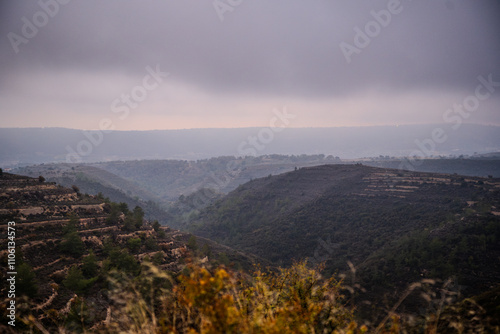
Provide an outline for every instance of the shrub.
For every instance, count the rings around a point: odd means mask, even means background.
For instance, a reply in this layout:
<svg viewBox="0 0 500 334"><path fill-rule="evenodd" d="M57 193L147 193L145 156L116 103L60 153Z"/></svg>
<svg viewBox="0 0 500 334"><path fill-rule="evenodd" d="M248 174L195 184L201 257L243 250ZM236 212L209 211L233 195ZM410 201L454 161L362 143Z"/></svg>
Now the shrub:
<svg viewBox="0 0 500 334"><path fill-rule="evenodd" d="M129 209L127 203L121 202L120 204L119 202L119 207L120 211L124 213L124 214L128 214L129 213Z"/></svg>
<svg viewBox="0 0 500 334"><path fill-rule="evenodd" d="M144 212L142 208L138 206L136 206L133 211L133 215L135 226L138 229L142 226L144 217Z"/></svg>
<svg viewBox="0 0 500 334"><path fill-rule="evenodd" d="M166 236L166 232L162 229L161 229L157 232L158 234L158 238L165 238Z"/></svg>
<svg viewBox="0 0 500 334"><path fill-rule="evenodd" d="M92 250L91 250L88 256L85 257L82 262L83 262L82 269L83 274L88 278L89 278L93 277L97 275L99 270L99 266L97 260L97 258Z"/></svg>
<svg viewBox="0 0 500 334"><path fill-rule="evenodd" d="M78 233L79 232L71 232L62 237L64 238L63 239L60 245L60 248L63 253L66 253L74 257L74 258L78 258L82 256L85 250L85 246Z"/></svg>
<svg viewBox="0 0 500 334"><path fill-rule="evenodd" d="M133 217L134 216L128 215L125 218L123 227L125 231L133 231L136 229L135 225L135 221Z"/></svg>
<svg viewBox="0 0 500 334"><path fill-rule="evenodd" d="M192 235L191 235L188 240L187 245L188 248L195 252L198 250L197 240L196 236Z"/></svg>
<svg viewBox="0 0 500 334"><path fill-rule="evenodd" d="M143 241L139 238L131 238L127 240L127 246L132 253L134 253L138 252L141 246L142 242Z"/></svg>
<svg viewBox="0 0 500 334"><path fill-rule="evenodd" d="M62 252L67 253L76 258L81 257L85 250L85 246L78 233L77 229L77 225L79 221L78 217L72 212L69 217L69 221L67 225L63 229L64 234L61 241L60 248Z"/></svg>
<svg viewBox="0 0 500 334"><path fill-rule="evenodd" d="M144 244L146 249L150 251L154 251L159 249L158 243L157 243L155 239L151 238L147 238Z"/></svg>
<svg viewBox="0 0 500 334"><path fill-rule="evenodd" d="M159 231L161 227L160 223L156 220L155 220L152 226L155 231L157 232Z"/></svg>
<svg viewBox="0 0 500 334"><path fill-rule="evenodd" d="M16 291L20 295L25 295L32 298L36 295L38 291L38 287L35 274L32 269L30 265L24 262L17 266L16 287Z"/></svg>
<svg viewBox="0 0 500 334"><path fill-rule="evenodd" d="M82 294L98 279L96 278L85 279L81 270L76 266L72 266L67 273L66 277L63 281L64 286L78 294Z"/></svg>
<svg viewBox="0 0 500 334"><path fill-rule="evenodd" d="M115 268L134 275L138 274L140 270L140 266L136 259L130 254L126 250L122 250L117 248L113 248L109 253L109 260L110 268Z"/></svg>
<svg viewBox="0 0 500 334"><path fill-rule="evenodd" d="M107 218L107 222L115 224L117 223L121 212L120 209L119 205L115 203L111 203L110 206L110 210L109 214Z"/></svg>
<svg viewBox="0 0 500 334"><path fill-rule="evenodd" d="M247 281L222 267L210 271L197 265L189 264L186 271L178 277L178 284L170 288L174 281L171 277L151 264L147 265L139 279L124 281L115 277L111 279L115 287L112 294L112 299L118 301L126 301L126 305L115 303L108 331L126 330L131 333L153 332L178 333L282 333L341 332L362 333L366 331L366 326L358 328L349 309L343 306L340 291L341 283L333 279L324 280L316 270L308 269L305 263L298 263L289 269L281 269L276 275L257 271L252 279Z"/></svg>

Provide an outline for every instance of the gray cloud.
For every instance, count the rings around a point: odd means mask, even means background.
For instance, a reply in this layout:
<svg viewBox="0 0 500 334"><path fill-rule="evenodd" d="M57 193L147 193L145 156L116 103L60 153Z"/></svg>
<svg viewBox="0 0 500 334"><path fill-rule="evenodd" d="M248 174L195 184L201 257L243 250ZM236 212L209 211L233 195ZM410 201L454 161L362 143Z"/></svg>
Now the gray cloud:
<svg viewBox="0 0 500 334"><path fill-rule="evenodd" d="M59 12L26 43L19 45L19 53L15 53L7 36L10 31L22 35L23 16L32 21L34 13L41 9L37 1L5 1L0 8L0 101L5 98L15 77L29 78L29 72L53 74L73 72L102 74L117 73L139 80L144 74L145 66L158 64L172 75L173 80L218 96L246 95L250 98L294 97L309 100L343 98L377 92L386 95L416 92L468 93L475 88L477 76L495 73L500 82L499 2L494 0L476 1L421 1L401 0L401 13L392 16L389 24L363 48L347 62L339 46L343 41L354 46L355 26L364 30L366 23L374 20L371 12L386 9L389 1L368 1L286 0L245 0L231 12L226 12L221 23L211 1L125 1L73 0L59 8ZM79 86L77 82L63 82L57 93L67 89L67 94ZM107 109L114 92L102 97L102 110ZM89 83L101 91L107 89L106 83L98 80ZM29 85L45 85L39 81ZM42 80L40 75L32 80Z"/></svg>

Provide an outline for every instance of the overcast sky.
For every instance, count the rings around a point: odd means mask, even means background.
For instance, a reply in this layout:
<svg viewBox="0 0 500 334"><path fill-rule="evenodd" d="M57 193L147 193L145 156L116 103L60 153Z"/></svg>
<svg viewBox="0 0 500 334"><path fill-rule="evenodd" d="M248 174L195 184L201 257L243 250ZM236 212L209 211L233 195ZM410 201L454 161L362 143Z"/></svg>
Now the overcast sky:
<svg viewBox="0 0 500 334"><path fill-rule="evenodd" d="M387 125L448 122L459 117L465 122L500 125L500 2L496 0L465 1L453 0L350 1L322 0L171 0L153 1L51 0L25 1L2 1L0 7L0 127L64 127L95 130L106 123L118 130L129 130L267 126L274 115L272 110L285 110L295 116L288 124L292 127ZM457 104L469 103L470 112L446 111ZM481 83L480 76L491 84L477 88Z"/></svg>

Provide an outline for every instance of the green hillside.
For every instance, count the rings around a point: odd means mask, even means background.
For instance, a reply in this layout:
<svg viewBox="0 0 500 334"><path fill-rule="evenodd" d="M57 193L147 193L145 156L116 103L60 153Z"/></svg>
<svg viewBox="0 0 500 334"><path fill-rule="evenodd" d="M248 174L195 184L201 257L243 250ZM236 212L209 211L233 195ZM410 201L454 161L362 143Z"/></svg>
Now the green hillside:
<svg viewBox="0 0 500 334"><path fill-rule="evenodd" d="M172 229L143 219L143 211L140 207L130 208L124 203L117 204L103 198L80 193L73 189L47 182L42 178L30 178L0 171L0 230L4 236L10 235L0 241L0 259L3 264L0 270L2 282L15 275L15 298L17 309L17 332L42 333L54 332L69 333L84 332L108 317L113 303L110 299L112 291L109 277L118 271L129 279L139 279L147 275L147 263L153 263L157 269L176 277L186 268L189 262L201 263L208 268L225 265L229 268L249 270L260 260L211 241ZM0 301L2 318L6 320L9 285L5 284L0 288L2 297ZM6 323L1 323L0 328L1 333L10 333ZM15 254L14 262L9 254ZM38 331L45 327L50 331ZM8 274L15 270L17 274Z"/></svg>
<svg viewBox="0 0 500 334"><path fill-rule="evenodd" d="M412 172L355 165L328 165L301 169L280 175L254 180L241 186L191 220L190 227L194 233L260 256L277 264L290 265L294 259L308 258L310 262L325 262L327 272L351 272L349 262L356 271L356 280L367 292L359 297L373 300L385 294L397 295L411 283L423 278L447 279L453 275L463 294L475 294L500 284L500 267L498 260L500 253L500 180L442 174Z"/></svg>

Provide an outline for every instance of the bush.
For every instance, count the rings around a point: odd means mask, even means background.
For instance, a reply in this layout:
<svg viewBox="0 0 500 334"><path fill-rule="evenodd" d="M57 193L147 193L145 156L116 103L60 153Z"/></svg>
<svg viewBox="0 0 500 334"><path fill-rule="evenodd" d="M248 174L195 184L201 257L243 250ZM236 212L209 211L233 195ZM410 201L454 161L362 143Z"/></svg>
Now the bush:
<svg viewBox="0 0 500 334"><path fill-rule="evenodd" d="M135 275L139 274L140 266L136 259L130 254L125 250L117 249L119 248L115 248L110 251L109 256L109 269L115 268L123 271L130 274Z"/></svg>
<svg viewBox="0 0 500 334"><path fill-rule="evenodd" d="M148 251L154 251L159 249L159 248L158 244L156 240L152 238L147 238L144 243L145 247Z"/></svg>
<svg viewBox="0 0 500 334"><path fill-rule="evenodd" d="M164 238L166 237L166 233L165 230L161 229L157 232L158 234L158 238Z"/></svg>
<svg viewBox="0 0 500 334"><path fill-rule="evenodd" d="M131 238L127 240L127 246L132 253L134 253L138 252L141 246L142 242L143 241L139 238Z"/></svg>
<svg viewBox="0 0 500 334"><path fill-rule="evenodd" d="M340 292L341 284L333 279L324 280L317 271L307 268L305 263L299 263L288 269L282 269L278 274L269 274L258 270L252 280L237 279L235 274L221 267L211 271L196 265L189 265L186 273L178 276L178 284L171 289L170 285L175 282L172 278L152 265L148 265L138 280L129 280L127 284L116 278L111 279L116 287L113 291L112 299L118 301L126 301L126 305L113 302L112 318L107 330L111 332L125 330L131 333L153 332L200 333L302 333L343 332L349 330L353 333L364 333L366 329L365 325L358 329L350 310L343 306Z"/></svg>
<svg viewBox="0 0 500 334"><path fill-rule="evenodd" d="M120 204L119 202L119 207L120 211L124 213L126 216L129 212L129 209L127 203L121 202Z"/></svg>
<svg viewBox="0 0 500 334"><path fill-rule="evenodd" d="M85 250L85 248L84 244L79 235L78 232L72 232L70 233L65 235L60 245L60 248L63 253L66 253L70 255L75 258L78 258L82 256Z"/></svg>
<svg viewBox="0 0 500 334"><path fill-rule="evenodd" d="M125 231L130 231L128 232L135 231L136 229L135 225L135 221L133 217L134 216L129 215L128 214L125 218L123 227Z"/></svg>
<svg viewBox="0 0 500 334"><path fill-rule="evenodd" d="M188 238L187 247L190 249L195 252L198 250L197 240L196 236L192 235L191 235L189 239Z"/></svg>
<svg viewBox="0 0 500 334"><path fill-rule="evenodd" d="M135 226L138 229L142 226L144 217L144 212L142 208L138 206L136 206L133 211L133 215Z"/></svg>
<svg viewBox="0 0 500 334"><path fill-rule="evenodd" d="M157 232L159 231L161 227L160 223L156 220L155 220L152 226L155 231Z"/></svg>
<svg viewBox="0 0 500 334"><path fill-rule="evenodd" d="M99 266L97 261L97 257L95 255L92 250L91 250L88 256L86 256L83 260L82 271L85 276L85 277L89 278L93 277L97 275L99 270Z"/></svg>
<svg viewBox="0 0 500 334"><path fill-rule="evenodd" d="M24 262L17 266L16 287L16 292L20 295L25 295L32 298L36 295L38 291L38 287L35 274L32 269L30 265Z"/></svg>
<svg viewBox="0 0 500 334"><path fill-rule="evenodd" d="M165 257L165 254L161 251L156 253L155 253L152 258L151 261L154 265L160 265L162 264Z"/></svg>
<svg viewBox="0 0 500 334"><path fill-rule="evenodd" d="M114 224L118 223L118 220L121 212L120 209L119 205L115 203L111 203L110 206L110 210L109 214L107 218L107 222Z"/></svg>
<svg viewBox="0 0 500 334"><path fill-rule="evenodd" d="M72 212L69 216L69 221L67 225L63 229L64 234L61 241L60 248L62 252L67 253L76 258L80 257L84 254L85 246L78 233L77 228L79 221L78 217Z"/></svg>
<svg viewBox="0 0 500 334"><path fill-rule="evenodd" d="M72 266L69 270L67 276L63 281L63 285L67 288L73 291L78 294L82 294L98 279L96 278L85 279L81 270L76 266Z"/></svg>

